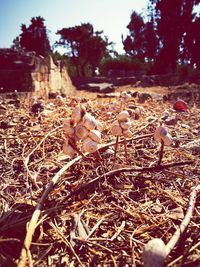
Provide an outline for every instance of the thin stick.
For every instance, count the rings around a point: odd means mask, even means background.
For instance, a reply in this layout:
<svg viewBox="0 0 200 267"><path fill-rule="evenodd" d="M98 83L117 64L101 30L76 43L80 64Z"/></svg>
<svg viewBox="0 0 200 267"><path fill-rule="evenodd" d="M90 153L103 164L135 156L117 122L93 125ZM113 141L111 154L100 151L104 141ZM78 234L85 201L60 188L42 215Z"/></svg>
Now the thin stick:
<svg viewBox="0 0 200 267"><path fill-rule="evenodd" d="M69 143L72 147L82 158L87 159L88 159L78 148L74 142L70 139L69 138Z"/></svg>
<svg viewBox="0 0 200 267"><path fill-rule="evenodd" d="M169 241L166 246L167 255L171 254L170 253L176 245L179 240L181 235L185 230L190 222L190 221L192 217L193 212L195 205L197 193L200 191L200 185L196 186L198 187L193 188L192 193L191 191L190 198L188 208L185 216L179 227L177 229L174 234Z"/></svg>
<svg viewBox="0 0 200 267"><path fill-rule="evenodd" d="M192 217L192 215L195 205L197 193L200 191L200 185L199 185L194 188L193 189L190 195L190 198L188 208L185 216L179 227L177 229L174 234L166 245L164 243L161 239L157 238L155 238L151 240L145 245L143 255L144 266L147 267L158 267L165 266L164 262L174 248L178 242L181 236L186 229Z"/></svg>
<svg viewBox="0 0 200 267"><path fill-rule="evenodd" d="M119 141L119 136L117 136L116 139L115 148L114 149L114 153L113 166L115 165L116 158L118 145Z"/></svg>
<svg viewBox="0 0 200 267"><path fill-rule="evenodd" d="M180 256L171 262L167 264L167 267L174 266L174 264L181 260L184 256L185 255L182 255ZM196 248L200 247L200 242L199 242L193 246L189 249L188 253L190 253L196 249Z"/></svg>
<svg viewBox="0 0 200 267"><path fill-rule="evenodd" d="M123 229L124 229L125 225L125 221L122 221L121 225L119 227L116 232L110 239L112 241L116 239L120 234Z"/></svg>
<svg viewBox="0 0 200 267"><path fill-rule="evenodd" d="M113 253L114 252L110 249L100 244L87 240L85 240L79 237L75 237L75 239L81 242L93 245L98 247L104 250L109 253Z"/></svg>
<svg viewBox="0 0 200 267"><path fill-rule="evenodd" d="M124 136L124 149L126 161L127 165L128 163L128 159L127 146L126 138Z"/></svg>
<svg viewBox="0 0 200 267"><path fill-rule="evenodd" d="M60 230L51 222L49 223L54 230L60 237L62 239L63 243L69 247L73 254L76 258L80 265L81 266L83 267L84 266L81 261L77 254L76 253L74 249L71 245L70 243Z"/></svg>
<svg viewBox="0 0 200 267"><path fill-rule="evenodd" d="M29 164L30 157L41 145L47 138L50 135L54 132L61 128L63 126L59 126L57 127L46 134L43 138L38 144L28 155L24 160L24 165L27 171L28 177L30 178L32 185L34 185L38 191L40 189L36 181L35 177L33 177L28 167L28 162Z"/></svg>
<svg viewBox="0 0 200 267"><path fill-rule="evenodd" d="M89 237L90 238L92 235L96 230L97 228L98 230L98 228L103 221L108 215L103 216L98 222L97 222L89 233L87 237L86 238L87 241Z"/></svg>
<svg viewBox="0 0 200 267"><path fill-rule="evenodd" d="M67 199L71 198L72 196L77 194L81 192L85 189L91 186L92 186L98 182L102 179L106 177L111 177L115 174L118 174L122 172L159 172L165 169L191 164L193 164L193 161L186 161L184 162L178 162L164 165L149 167L140 168L134 167L121 168L113 170L112 170L97 177L86 183L84 183L78 188L68 195L66 198Z"/></svg>
<svg viewBox="0 0 200 267"><path fill-rule="evenodd" d="M163 157L164 147L164 143L162 139L161 141L161 145L159 157L158 164L159 167L161 164L161 162Z"/></svg>
<svg viewBox="0 0 200 267"><path fill-rule="evenodd" d="M44 202L47 197L49 193L58 181L61 175L71 166L82 158L81 156L78 156L67 164L56 173L52 180L48 185L41 197L37 205L30 221L28 225L27 231L23 246L18 264L17 266L19 267L23 267L26 265L27 255L31 245L33 235L35 231L37 224L37 222L41 213L41 210L43 206Z"/></svg>

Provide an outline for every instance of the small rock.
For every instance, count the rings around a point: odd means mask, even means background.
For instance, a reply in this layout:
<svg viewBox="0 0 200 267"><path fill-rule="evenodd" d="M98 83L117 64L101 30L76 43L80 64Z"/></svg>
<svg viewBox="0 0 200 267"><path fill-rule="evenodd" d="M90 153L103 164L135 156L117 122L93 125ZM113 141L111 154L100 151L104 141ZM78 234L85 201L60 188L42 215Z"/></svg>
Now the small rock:
<svg viewBox="0 0 200 267"><path fill-rule="evenodd" d="M164 243L161 239L155 238L154 238L147 243L144 248L143 255L144 266L147 267L164 267L164 263L166 255L167 255L166 248Z"/></svg>
<svg viewBox="0 0 200 267"><path fill-rule="evenodd" d="M152 96L150 94L146 93L139 93L138 96L138 101L139 103L143 103L148 100L151 99L152 101Z"/></svg>
<svg viewBox="0 0 200 267"><path fill-rule="evenodd" d="M180 147L183 148L188 149L195 153L200 154L200 139L197 139L197 140L190 142Z"/></svg>
<svg viewBox="0 0 200 267"><path fill-rule="evenodd" d="M135 98L136 97L138 96L138 92L136 91L132 92L131 91L131 96Z"/></svg>
<svg viewBox="0 0 200 267"><path fill-rule="evenodd" d="M32 112L36 114L42 112L44 110L44 106L43 103L38 102L34 104L33 103L31 110Z"/></svg>
<svg viewBox="0 0 200 267"><path fill-rule="evenodd" d="M167 215L167 217L175 220L180 220L178 219L182 220L184 217L184 213L182 208L180 207L178 207L174 209L169 211Z"/></svg>
<svg viewBox="0 0 200 267"><path fill-rule="evenodd" d="M177 124L177 120L176 116L173 116L166 118L164 121L166 125L176 125Z"/></svg>

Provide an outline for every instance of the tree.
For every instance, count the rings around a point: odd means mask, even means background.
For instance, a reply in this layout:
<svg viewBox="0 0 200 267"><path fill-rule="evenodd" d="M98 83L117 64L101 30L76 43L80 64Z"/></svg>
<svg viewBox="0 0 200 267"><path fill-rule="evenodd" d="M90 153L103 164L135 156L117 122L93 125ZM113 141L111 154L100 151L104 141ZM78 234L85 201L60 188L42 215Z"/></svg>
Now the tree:
<svg viewBox="0 0 200 267"><path fill-rule="evenodd" d="M155 58L157 50L158 43L155 31L154 32L154 27L153 20L149 21L150 22L145 23L142 16L136 12L134 11L131 16L131 18L130 22L127 27L128 28L130 33L123 42L124 48L127 54L142 61L146 60L147 61L151 61Z"/></svg>
<svg viewBox="0 0 200 267"><path fill-rule="evenodd" d="M131 20L127 27L129 29L130 35L127 36L123 43L124 47L124 49L128 55L136 57L140 59L144 59L145 54L144 43L144 38L145 24L141 15L134 11L131 16Z"/></svg>
<svg viewBox="0 0 200 267"><path fill-rule="evenodd" d="M75 27L63 28L56 33L60 35L60 38L57 44L66 47L68 55L71 57L73 63L76 67L78 77L79 76L86 76L87 69L91 69L92 74L94 75L96 69L99 64L101 59L108 54L108 48L107 48L110 44L106 38L101 37L102 32L97 31L95 32L91 23L84 23Z"/></svg>
<svg viewBox="0 0 200 267"><path fill-rule="evenodd" d="M136 58L133 59L131 56L125 55L118 55L115 57L108 57L103 59L105 60L102 60L100 68L100 72L102 75L109 76L126 76L131 74L129 73L132 73L137 74L141 72L144 67L144 63L143 65L140 60Z"/></svg>
<svg viewBox="0 0 200 267"><path fill-rule="evenodd" d="M193 67L196 65L197 68L200 68L200 58L199 54L200 42L200 17L196 16L198 15L192 12L194 6L192 5L195 4L190 2L190 5L187 10L188 11L186 15L185 16L185 21L186 19L188 20L184 23L188 26L184 34L182 44L182 49L181 58L183 63L188 63ZM188 0L187 5L189 5L189 1Z"/></svg>
<svg viewBox="0 0 200 267"><path fill-rule="evenodd" d="M40 55L45 56L49 54L51 50L50 48L50 44L48 39L46 27L45 28L44 22L45 20L41 17L39 16L31 19L31 23L28 27L24 24L21 25L21 29L22 33L13 41L14 43L14 47L16 47L16 40L18 40L18 46L19 46L27 51L35 51L37 55Z"/></svg>
<svg viewBox="0 0 200 267"><path fill-rule="evenodd" d="M154 24L153 19L145 24L144 37L144 41L145 57L147 60L148 61L154 62L157 56L158 50L158 38L157 36L154 28Z"/></svg>
<svg viewBox="0 0 200 267"><path fill-rule="evenodd" d="M194 21L194 13L193 15L194 6L200 3L200 0L151 0L152 5L154 5L156 11L154 17L156 24L157 35L159 36L159 53L157 59L157 69L164 73L169 72L175 72L178 60L180 60L183 62L195 62L199 60L193 60L197 55L197 45L199 48L199 36L198 19Z"/></svg>

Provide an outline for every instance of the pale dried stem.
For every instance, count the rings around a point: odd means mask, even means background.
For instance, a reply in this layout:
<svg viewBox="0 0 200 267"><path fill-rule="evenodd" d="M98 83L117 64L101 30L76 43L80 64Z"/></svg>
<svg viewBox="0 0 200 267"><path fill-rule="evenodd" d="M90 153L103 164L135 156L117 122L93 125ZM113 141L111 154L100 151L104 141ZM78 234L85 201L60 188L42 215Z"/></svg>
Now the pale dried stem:
<svg viewBox="0 0 200 267"><path fill-rule="evenodd" d="M195 206L197 193L200 191L200 185L196 186L198 187L193 188L192 193L191 191L190 198L188 208L185 216L179 227L177 229L169 241L166 245L166 248L167 254L168 256L178 242L181 236L186 229L188 225L189 224L192 217L194 208Z"/></svg>
<svg viewBox="0 0 200 267"><path fill-rule="evenodd" d="M119 141L119 136L117 136L116 139L114 151L113 165L114 166L115 165L117 152Z"/></svg>

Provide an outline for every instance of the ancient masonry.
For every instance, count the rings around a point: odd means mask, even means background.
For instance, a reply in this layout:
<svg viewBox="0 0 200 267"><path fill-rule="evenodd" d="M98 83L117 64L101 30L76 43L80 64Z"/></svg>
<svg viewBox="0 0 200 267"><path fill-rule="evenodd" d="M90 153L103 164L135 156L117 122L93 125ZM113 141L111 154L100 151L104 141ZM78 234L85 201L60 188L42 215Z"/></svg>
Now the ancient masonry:
<svg viewBox="0 0 200 267"><path fill-rule="evenodd" d="M32 92L35 94L42 96L46 96L50 93L54 93L58 92L63 93L67 95L71 95L74 90L71 80L69 76L65 65L60 61L55 64L50 56L45 58L40 56L36 56L34 52L22 52L16 51L12 49L0 49L0 93L8 92L12 92L16 90L19 92Z"/></svg>

